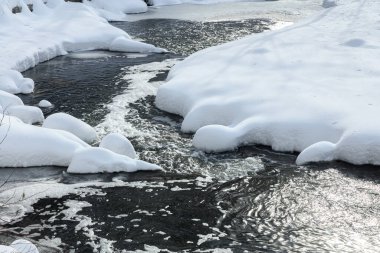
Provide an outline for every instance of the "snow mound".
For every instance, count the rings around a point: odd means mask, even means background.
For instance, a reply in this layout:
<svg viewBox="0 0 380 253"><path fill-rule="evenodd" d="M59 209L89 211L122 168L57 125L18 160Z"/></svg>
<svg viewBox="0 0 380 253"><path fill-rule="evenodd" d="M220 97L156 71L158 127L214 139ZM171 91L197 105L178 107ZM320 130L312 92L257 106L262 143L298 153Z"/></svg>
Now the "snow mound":
<svg viewBox="0 0 380 253"><path fill-rule="evenodd" d="M159 166L142 161L132 159L129 157L117 154L109 150L102 148L88 148L77 151L74 156L69 166L67 171L70 173L77 173L81 174L86 173L97 173L106 172L110 173L115 172L135 172L139 170L158 170L162 169Z"/></svg>
<svg viewBox="0 0 380 253"><path fill-rule="evenodd" d="M120 134L116 133L113 133L109 134L104 137L99 145L99 147L107 149L121 155L127 156L133 159L136 159L136 153L134 148L130 141L124 136Z"/></svg>
<svg viewBox="0 0 380 253"><path fill-rule="evenodd" d="M0 126L0 167L20 167L43 166L48 166L52 165L59 166L68 166L70 163L75 151L78 149L89 147L90 146L74 135L68 132L58 130L43 128L31 125L25 124L12 117L5 118Z"/></svg>
<svg viewBox="0 0 380 253"><path fill-rule="evenodd" d="M52 107L52 103L47 100L41 100L38 105L39 107L44 108L48 107Z"/></svg>
<svg viewBox="0 0 380 253"><path fill-rule="evenodd" d="M132 52L141 53L147 52L156 53L162 53L167 52L166 50L159 48L155 47L152 45L143 42L135 41L121 36L113 40L109 47L110 51Z"/></svg>
<svg viewBox="0 0 380 253"><path fill-rule="evenodd" d="M0 91L0 105L3 109L4 110L9 107L12 106L24 105L24 104L20 98L14 95L1 90Z"/></svg>
<svg viewBox="0 0 380 253"><path fill-rule="evenodd" d="M39 252L36 246L32 243L28 241L23 239L18 239L20 240L16 240L9 246L17 250L17 252L24 253L39 253Z"/></svg>
<svg viewBox="0 0 380 253"><path fill-rule="evenodd" d="M94 143L97 139L97 135L95 130L89 125L81 120L74 117L68 114L64 113L56 113L47 117L42 126L42 127L46 128L57 129L63 130L71 133L78 137L82 140L88 143Z"/></svg>
<svg viewBox="0 0 380 253"><path fill-rule="evenodd" d="M318 15L292 26L276 31L250 36L246 38L198 52L173 67L170 72L166 83L159 88L156 100L157 107L166 111L184 116L182 132L195 132L193 145L206 151L222 151L234 149L241 145L260 144L271 146L274 150L302 152L297 161L298 165L313 161L341 160L356 164L373 164L380 165L380 125L380 104L377 100L380 96L380 72L378 62L380 55L379 29L380 17L376 10L380 9L380 2L375 0L361 1L338 1L338 6L326 9Z"/></svg>
<svg viewBox="0 0 380 253"><path fill-rule="evenodd" d="M34 87L34 82L32 79L28 78L24 78L20 72L14 70L8 69L1 69L0 67L0 90L2 90L13 94L22 93L30 93L33 91Z"/></svg>
<svg viewBox="0 0 380 253"><path fill-rule="evenodd" d="M8 115L16 117L23 121L24 123L29 124L41 123L44 121L44 117L43 113L40 108L32 106L18 105L14 106L11 106L6 109L5 112Z"/></svg>

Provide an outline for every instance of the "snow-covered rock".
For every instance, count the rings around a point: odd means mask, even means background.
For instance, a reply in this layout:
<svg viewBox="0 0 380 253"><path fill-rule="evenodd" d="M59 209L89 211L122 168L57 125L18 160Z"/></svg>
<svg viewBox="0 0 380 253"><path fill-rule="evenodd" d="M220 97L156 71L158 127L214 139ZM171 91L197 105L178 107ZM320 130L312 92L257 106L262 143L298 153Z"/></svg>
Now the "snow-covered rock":
<svg viewBox="0 0 380 253"><path fill-rule="evenodd" d="M52 107L52 103L47 100L41 100L38 105L39 107L44 108L48 107Z"/></svg>
<svg viewBox="0 0 380 253"><path fill-rule="evenodd" d="M10 247L11 247L17 250L17 252L24 253L39 253L39 252L36 246L32 243L26 240L22 239L18 239L11 243Z"/></svg>
<svg viewBox="0 0 380 253"><path fill-rule="evenodd" d="M9 107L11 106L24 105L24 104L20 98L14 95L1 90L0 91L0 105L2 108L4 110Z"/></svg>
<svg viewBox="0 0 380 253"><path fill-rule="evenodd" d="M42 166L56 165L57 166L67 166L69 165L76 150L89 147L90 146L74 135L65 131L51 129L25 124L13 117L9 117L7 116L0 126L0 167L19 167Z"/></svg>
<svg viewBox="0 0 380 253"><path fill-rule="evenodd" d="M157 53L161 53L166 52L166 50L159 48L155 47L152 45L145 43L129 39L122 36L121 36L112 41L112 42L108 48L112 51L116 51L127 52L125 51L131 52L142 53L146 52Z"/></svg>
<svg viewBox="0 0 380 253"><path fill-rule="evenodd" d="M0 90L8 92L13 94L22 93L30 93L33 91L34 87L34 82L32 79L28 78L24 78L20 72L14 70L8 69L1 69L0 67Z"/></svg>
<svg viewBox="0 0 380 253"><path fill-rule="evenodd" d="M43 113L40 108L32 106L18 105L14 105L16 106L11 106L6 109L5 112L8 115L16 117L23 121L24 123L29 124L41 123L44 121L44 117Z"/></svg>
<svg viewBox="0 0 380 253"><path fill-rule="evenodd" d="M64 130L73 134L80 138L82 140L88 143L92 143L97 140L97 136L96 132L93 127L84 122L83 121L65 113L56 113L47 117L42 126L42 127L47 128Z"/></svg>
<svg viewBox="0 0 380 253"><path fill-rule="evenodd" d="M106 172L110 173L115 172L134 172L138 170L160 170L159 166L142 161L132 159L129 157L117 154L109 150L102 148L89 148L78 150L74 156L67 171L70 173L99 173Z"/></svg>
<svg viewBox="0 0 380 253"><path fill-rule="evenodd" d="M310 161L327 161L336 159L358 164L370 163L380 165L380 115L380 104L377 100L380 96L380 71L378 61L380 57L380 42L379 17L380 2L375 0L361 1L337 1L338 6L327 9L317 15L295 25L277 31L254 35L240 40L198 52L173 67L169 74L167 82L159 88L155 104L161 109L184 116L182 130L186 132L196 132L193 141L194 146L207 151L221 151L233 149L241 145L254 144L264 144L280 151L302 151L297 161L300 165Z"/></svg>
<svg viewBox="0 0 380 253"><path fill-rule="evenodd" d="M130 157L130 158L135 159L136 157L136 153L134 148L130 141L124 136L120 134L116 133L112 133L110 134L109 134L104 137L99 145L99 147L107 149L119 154Z"/></svg>

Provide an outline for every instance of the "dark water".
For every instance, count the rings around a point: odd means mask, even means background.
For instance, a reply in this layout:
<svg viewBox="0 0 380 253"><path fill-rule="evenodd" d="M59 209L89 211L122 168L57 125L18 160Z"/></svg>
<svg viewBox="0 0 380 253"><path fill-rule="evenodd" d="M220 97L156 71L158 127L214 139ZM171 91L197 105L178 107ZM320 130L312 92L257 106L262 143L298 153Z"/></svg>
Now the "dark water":
<svg viewBox="0 0 380 253"><path fill-rule="evenodd" d="M128 124L144 134L129 136L141 158L161 165L165 172L148 173L93 175L70 175L57 168L33 168L28 171L39 177L54 178L67 185L87 181L120 182L112 187L85 187L82 194L73 194L56 199L43 199L34 205L35 211L7 228L36 240L60 238L63 252L116 252L140 250L147 252L193 252L199 249L208 252L250 252L380 252L380 171L378 167L349 165L344 163L312 164L306 167L298 167L294 165L296 154L279 153L260 146L243 147L236 151L218 154L206 154L193 149L191 145L191 136L179 133L181 118L155 109L153 96L146 96L128 104L125 108L128 112L118 124ZM36 90L34 94L22 97L26 103L35 104L42 99L48 99L56 106L47 112L63 111L84 119L96 127L111 111L105 104L112 103L112 98L130 88L131 81L124 77L129 75L128 66L136 66L181 57L195 51L254 32L262 32L270 22L259 20L237 22L197 23L174 20L147 20L133 23L114 23L132 35L173 51L178 54L152 55L135 59L134 55L99 52L98 56L88 54L63 56L42 64L24 73L36 81ZM81 203L86 205L71 218L64 210ZM167 70L158 71L150 83L166 79ZM14 178L22 177L28 170L15 172Z"/></svg>

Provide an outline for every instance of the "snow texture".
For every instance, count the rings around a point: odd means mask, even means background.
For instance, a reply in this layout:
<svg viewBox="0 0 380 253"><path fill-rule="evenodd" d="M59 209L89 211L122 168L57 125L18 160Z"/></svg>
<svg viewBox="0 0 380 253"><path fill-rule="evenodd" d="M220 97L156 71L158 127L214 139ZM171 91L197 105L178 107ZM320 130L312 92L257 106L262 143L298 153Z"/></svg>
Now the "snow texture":
<svg viewBox="0 0 380 253"><path fill-rule="evenodd" d="M48 107L52 107L51 101L50 103L48 100L41 100L38 105L39 107L44 108Z"/></svg>
<svg viewBox="0 0 380 253"><path fill-rule="evenodd" d="M292 26L276 31L250 36L240 40L197 52L172 68L166 83L159 88L155 104L161 109L184 116L182 132L196 132L193 141L195 147L210 152L232 150L242 145L257 144L267 145L278 151L296 151L301 152L297 160L298 165L316 161L342 160L355 164L373 164L380 165L380 121L378 117L380 110L379 96L380 70L378 62L380 55L379 29L380 17L378 13L380 2L375 0L345 1L338 1L336 7L326 9L317 15Z"/></svg>
<svg viewBox="0 0 380 253"><path fill-rule="evenodd" d="M135 160L137 156L134 148L130 141L124 136L120 134L116 133L112 133L110 134L109 134L104 137L99 145L99 147L107 149L121 155L127 156Z"/></svg>
<svg viewBox="0 0 380 253"><path fill-rule="evenodd" d="M160 170L160 167L146 162L133 159L129 157L117 154L109 150L102 148L86 148L78 151L74 156L68 170L69 173L82 173L119 172L134 172L138 170Z"/></svg>
<svg viewBox="0 0 380 253"><path fill-rule="evenodd" d="M29 241L22 239L18 239L20 240L15 240L15 241L11 243L12 244L8 246L2 245L0 245L0 252L3 253L39 253L39 252L36 246L30 242Z"/></svg>
<svg viewBox="0 0 380 253"><path fill-rule="evenodd" d="M94 143L97 139L97 135L95 130L89 125L81 120L74 117L68 114L64 113L56 113L47 117L42 126L42 127L47 128L64 130L73 134L82 140L88 143Z"/></svg>
<svg viewBox="0 0 380 253"><path fill-rule="evenodd" d="M43 166L51 165L62 166L68 166L70 163L74 153L77 149L89 147L87 144L74 135L68 132L60 130L50 129L25 124L9 117L5 117L0 127L0 141L2 141L0 148L0 167L20 167Z"/></svg>

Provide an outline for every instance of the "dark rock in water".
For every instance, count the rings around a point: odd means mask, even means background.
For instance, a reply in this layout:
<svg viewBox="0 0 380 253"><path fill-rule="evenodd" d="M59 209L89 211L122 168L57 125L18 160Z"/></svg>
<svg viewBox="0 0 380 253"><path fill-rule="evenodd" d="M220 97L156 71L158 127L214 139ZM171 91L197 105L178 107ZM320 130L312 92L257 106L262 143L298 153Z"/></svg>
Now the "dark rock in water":
<svg viewBox="0 0 380 253"><path fill-rule="evenodd" d="M16 6L12 8L12 12L13 14L20 13L21 13L22 9L22 7L20 6Z"/></svg>

